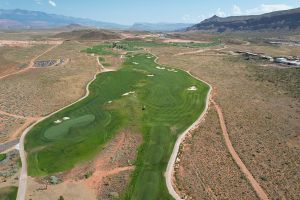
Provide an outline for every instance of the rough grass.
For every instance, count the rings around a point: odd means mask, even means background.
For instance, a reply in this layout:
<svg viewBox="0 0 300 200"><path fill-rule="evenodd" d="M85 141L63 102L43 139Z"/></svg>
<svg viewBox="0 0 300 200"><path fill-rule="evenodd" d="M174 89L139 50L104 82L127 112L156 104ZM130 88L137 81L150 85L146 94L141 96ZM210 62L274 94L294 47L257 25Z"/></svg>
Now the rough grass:
<svg viewBox="0 0 300 200"><path fill-rule="evenodd" d="M3 200L15 200L17 196L17 192L18 188L13 186L9 187L0 188L0 199Z"/></svg>
<svg viewBox="0 0 300 200"><path fill-rule="evenodd" d="M148 54L129 54L121 70L98 75L96 80L90 86L90 94L87 98L43 121L30 131L25 140L25 148L28 153L29 175L34 176L42 176L68 170L81 161L89 160L99 152L104 144L116 134L121 128L134 127L143 134L144 141L139 149L137 159L135 163L136 169L132 177L130 184L122 198L127 199L171 199L165 185L164 173L177 136L193 123L204 109L208 86L190 76L186 72L178 70L174 73L170 68L156 69L158 65L154 63L154 57ZM50 140L44 137L44 133L53 126L53 121L68 115L71 119L89 114L95 115L95 120L89 124L75 129L71 129L57 140ZM193 91L186 90L192 86L196 86L199 90ZM122 95L131 91L136 92L127 96ZM156 75L148 78L149 73ZM107 121L107 114L111 116Z"/></svg>
<svg viewBox="0 0 300 200"><path fill-rule="evenodd" d="M2 160L6 159L7 155L6 157L6 154L0 154L0 161L4 161Z"/></svg>

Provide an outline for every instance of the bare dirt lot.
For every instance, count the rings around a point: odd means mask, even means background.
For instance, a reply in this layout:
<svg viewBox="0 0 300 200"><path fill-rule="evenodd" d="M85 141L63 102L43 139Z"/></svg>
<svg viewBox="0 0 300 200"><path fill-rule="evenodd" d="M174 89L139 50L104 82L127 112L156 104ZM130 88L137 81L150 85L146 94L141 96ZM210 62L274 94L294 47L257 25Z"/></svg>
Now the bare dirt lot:
<svg viewBox="0 0 300 200"><path fill-rule="evenodd" d="M270 199L300 199L300 181L299 162L300 158L299 121L300 117L299 86L299 69L278 69L261 67L259 61L248 62L237 56L226 55L221 52L209 52L178 56L173 56L177 51L170 48L153 48L153 52L160 56L159 62L188 70L195 75L208 82L215 87L216 94L215 99L222 108L231 141L238 154L255 178L267 193ZM222 199L230 198L243 192L246 199L256 199L250 188L243 184L243 179L230 159L221 141L222 137L218 135L219 126L215 122L216 118L215 114L209 113L207 121L193 134L193 139L188 140L188 146L181 155L183 159L176 177L179 188L192 197L202 199L196 192L200 192L209 199L213 199L215 194ZM265 49L272 48L268 45Z"/></svg>
<svg viewBox="0 0 300 200"><path fill-rule="evenodd" d="M0 77L16 72L25 68L29 65L31 59L35 57L37 55L47 50L47 48L51 47L51 45L45 44L38 44L36 45L31 45L23 47L0 46L0 63L1 61L0 70Z"/></svg>
<svg viewBox="0 0 300 200"><path fill-rule="evenodd" d="M96 72L98 67L95 58L79 51L87 47L83 44L69 41L62 44L44 55L40 59L69 59L69 62L63 65L32 69L24 72L6 77L0 80L0 110L4 112L21 116L26 118L31 117L38 117L43 116L71 103L80 97L85 93L85 86L92 78ZM2 119L1 136L2 139L9 138L13 135L13 131L18 127L15 122L15 119ZM18 122L22 127L22 122ZM13 53L9 56L13 57ZM15 51L16 56L18 51ZM34 50L36 55L38 53Z"/></svg>
<svg viewBox="0 0 300 200"><path fill-rule="evenodd" d="M6 157L4 160L0 161L0 183L1 187L12 186L18 186L18 185L19 166L17 162L19 158L19 153L17 150L13 150L7 153L6 152Z"/></svg>
<svg viewBox="0 0 300 200"><path fill-rule="evenodd" d="M59 181L58 185L49 184L49 178L35 179L29 178L29 186L27 195L27 199L47 199L56 200L59 196L63 196L66 199L77 199L81 197L84 199L114 199L122 193L126 187L129 181L130 175L134 168L132 164L135 160L137 147L142 143L142 135L131 133L128 129L120 133L104 147L100 154L93 160L77 166L68 172L61 174L57 174Z"/></svg>

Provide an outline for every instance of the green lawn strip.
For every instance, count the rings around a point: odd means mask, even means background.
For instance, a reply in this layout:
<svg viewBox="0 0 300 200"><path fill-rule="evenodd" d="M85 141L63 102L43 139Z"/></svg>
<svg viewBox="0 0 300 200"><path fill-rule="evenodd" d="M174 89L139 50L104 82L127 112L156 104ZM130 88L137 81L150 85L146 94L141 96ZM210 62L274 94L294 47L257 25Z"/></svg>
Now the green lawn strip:
<svg viewBox="0 0 300 200"><path fill-rule="evenodd" d="M119 56L119 54L113 51L112 50L112 44L104 43L106 44L102 44L88 48L82 51L83 52L85 52L91 54L104 55L108 55ZM101 62L100 59L99 61Z"/></svg>
<svg viewBox="0 0 300 200"><path fill-rule="evenodd" d="M120 49L127 51L136 51L144 48L145 47L178 47L199 48L203 48L215 46L222 44L219 38L213 38L211 42L205 43L197 43L193 42L181 43L164 43L157 41L134 40L122 40L118 42L114 42L111 44L103 44L92 47L85 50L83 50L83 52L90 53L92 53L100 55L113 55L117 56L118 54L112 51L113 48ZM104 61L98 60L102 63Z"/></svg>
<svg viewBox="0 0 300 200"><path fill-rule="evenodd" d="M101 62L105 62L105 58L101 57L100 57L97 59Z"/></svg>
<svg viewBox="0 0 300 200"><path fill-rule="evenodd" d="M12 186L8 187L6 187L0 188L0 200L15 200L17 196L18 187Z"/></svg>
<svg viewBox="0 0 300 200"><path fill-rule="evenodd" d="M5 160L7 156L5 155L7 154L0 154L0 161L1 161Z"/></svg>
<svg viewBox="0 0 300 200"><path fill-rule="evenodd" d="M105 67L108 67L113 66L109 63L103 63L104 68Z"/></svg>
<svg viewBox="0 0 300 200"><path fill-rule="evenodd" d="M147 73L155 76L149 77L147 83L139 93L140 100L146 108L143 112L141 123L144 142L140 148L136 162L136 169L133 175L130 183L122 199L172 199L169 195L165 182L164 173L178 135L180 134L193 123L204 109L206 96L209 89L208 86L189 76L187 73L180 70L175 70L178 72L172 72L170 68L160 69L156 69L157 65L153 61L154 57L150 58L148 54L147 56L128 56L129 58L125 65L133 66L133 70L145 70L143 66L148 66ZM186 89L192 86L196 86L198 91L189 91ZM133 65L130 62L138 63L139 64Z"/></svg>
<svg viewBox="0 0 300 200"><path fill-rule="evenodd" d="M177 137L195 121L204 109L206 97L209 87L205 84L193 78L183 71L164 66L157 65L154 61L155 57L149 54L132 54L127 55L122 69L118 71L105 73L98 75L96 80L90 85L90 95L85 99L48 118L33 128L26 137L25 148L28 154L28 173L32 176L40 176L52 174L70 169L79 162L90 160L101 150L104 144L123 128L133 127L143 134L143 143L138 150L138 155L135 163L136 167L128 187L122 196L122 199L172 199L167 190L165 183L164 173ZM66 121L58 125L53 122L67 116L71 121L87 115L95 116L94 121L75 128ZM193 85L198 89L192 92L187 89ZM124 95L124 94L134 90L134 94ZM67 124L67 128L56 128Z"/></svg>

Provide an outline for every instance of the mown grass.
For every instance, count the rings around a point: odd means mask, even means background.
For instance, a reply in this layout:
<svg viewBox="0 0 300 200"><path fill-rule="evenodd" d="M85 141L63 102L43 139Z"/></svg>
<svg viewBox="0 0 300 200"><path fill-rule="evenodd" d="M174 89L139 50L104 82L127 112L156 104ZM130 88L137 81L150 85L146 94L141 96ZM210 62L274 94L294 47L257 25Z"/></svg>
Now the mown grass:
<svg viewBox="0 0 300 200"><path fill-rule="evenodd" d="M193 123L204 109L206 97L209 87L205 84L193 78L183 71L173 70L161 65L159 70L151 54L128 54L121 70L98 75L96 80L90 86L90 95L85 99L45 120L33 128L26 137L25 148L28 154L28 173L32 176L43 176L70 169L77 163L91 159L100 151L104 144L123 128L134 127L143 134L143 144L139 147L137 159L135 163L136 168L133 174L129 185L121 199L172 199L167 190L165 183L164 173L175 142L178 136ZM95 116L95 120L89 124L75 128L69 127L68 132L60 135L54 139L45 137L45 132L55 126L53 122L66 116L72 119L91 114ZM193 91L186 90L193 85L199 90ZM134 90L136 92L125 97L123 94Z"/></svg>
<svg viewBox="0 0 300 200"><path fill-rule="evenodd" d="M15 200L17 196L18 187L12 186L10 187L8 187L0 188L0 200Z"/></svg>
<svg viewBox="0 0 300 200"><path fill-rule="evenodd" d="M132 40L122 40L118 42L99 44L101 45L94 46L82 51L84 52L92 54L92 53L100 55L111 55L118 56L118 54L117 53L112 51L112 49L121 49L127 51L136 51L144 48L145 47L178 47L199 48L204 48L209 47L216 46L221 44L221 40L218 38L214 38L211 42L205 43L196 43L192 42L182 43L163 43L158 41ZM101 62L105 61L100 58L99 57L99 61Z"/></svg>

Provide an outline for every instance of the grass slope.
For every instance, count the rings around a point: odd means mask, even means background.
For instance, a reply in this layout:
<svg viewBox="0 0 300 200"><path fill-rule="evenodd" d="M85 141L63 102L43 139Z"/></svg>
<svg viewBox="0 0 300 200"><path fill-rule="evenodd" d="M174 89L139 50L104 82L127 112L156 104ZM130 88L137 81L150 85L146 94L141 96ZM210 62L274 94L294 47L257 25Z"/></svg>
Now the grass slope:
<svg viewBox="0 0 300 200"><path fill-rule="evenodd" d="M135 163L136 167L129 185L122 197L124 199L171 199L165 184L164 173L175 142L178 136L193 123L204 109L206 97L209 87L205 84L193 78L183 71L173 69L163 66L157 66L152 55L144 54L128 54L121 70L98 75L96 80L90 86L90 95L85 99L45 120L34 127L26 137L25 148L28 153L28 173L32 176L43 176L67 170L73 167L76 163L90 159L100 151L103 145L117 133L121 128L134 128L143 134L143 142L138 151L138 156ZM67 131L62 134L53 133L51 137L49 131L57 126L53 122L66 116L75 119L91 114L96 118L88 124L74 128L68 125ZM197 91L191 91L187 89L192 86L197 86ZM131 91L135 91L135 93L123 95Z"/></svg>
<svg viewBox="0 0 300 200"><path fill-rule="evenodd" d="M1 161L5 160L7 156L5 155L7 154L0 154L0 161Z"/></svg>
<svg viewBox="0 0 300 200"><path fill-rule="evenodd" d="M0 200L15 200L17 196L17 192L18 188L14 186L10 186L12 187L8 187L0 188Z"/></svg>

